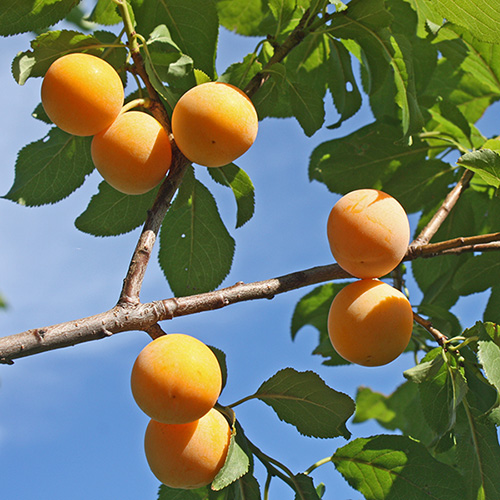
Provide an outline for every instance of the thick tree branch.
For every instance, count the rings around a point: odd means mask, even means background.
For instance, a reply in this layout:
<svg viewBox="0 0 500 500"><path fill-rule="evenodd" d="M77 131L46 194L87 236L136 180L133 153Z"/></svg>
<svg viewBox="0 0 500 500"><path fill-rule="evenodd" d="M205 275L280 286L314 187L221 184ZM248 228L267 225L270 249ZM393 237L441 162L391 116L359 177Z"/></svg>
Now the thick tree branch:
<svg viewBox="0 0 500 500"><path fill-rule="evenodd" d="M271 279L247 284L241 282L229 287L215 291L186 297L167 299L144 304L123 301L109 311L93 316L43 328L37 328L10 336L0 337L0 363L12 363L14 359L94 340L101 339L119 332L138 330L145 331L154 337L163 333L157 323L161 321L221 308L235 303L265 298L270 299L276 295L300 288L333 280L353 278L336 264L311 268ZM417 251L409 249L405 260L413 260L420 257L443 255L450 252L469 251L476 251L481 247L495 245L495 249L500 250L500 241L486 242L498 237L499 233L468 238L458 238L439 243L424 246Z"/></svg>

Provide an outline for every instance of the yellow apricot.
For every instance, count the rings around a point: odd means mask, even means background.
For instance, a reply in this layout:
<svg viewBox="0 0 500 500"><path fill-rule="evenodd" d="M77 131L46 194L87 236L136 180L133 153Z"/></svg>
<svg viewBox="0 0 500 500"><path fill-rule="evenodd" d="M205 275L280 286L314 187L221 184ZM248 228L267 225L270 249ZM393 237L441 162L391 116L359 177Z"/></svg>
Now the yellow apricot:
<svg viewBox="0 0 500 500"><path fill-rule="evenodd" d="M94 164L104 179L117 190L126 194L143 194L157 186L164 178L171 165L172 151L168 134L158 121L149 114L138 111L129 111L120 114L110 126L94 136L91 146L91 153Z"/></svg>
<svg viewBox="0 0 500 500"><path fill-rule="evenodd" d="M338 264L346 271L358 278L376 278L381 277L390 272L401 262L406 252L410 237L410 229L407 214L398 201L386 193L373 189L359 189L346 194L335 204L330 213L327 224L327 234L332 253Z"/></svg>
<svg viewBox="0 0 500 500"><path fill-rule="evenodd" d="M235 86L220 82L208 82L193 87L182 96L174 107L172 118L172 132L176 143L180 150L191 162L208 167L218 167L231 163L248 150L255 140L258 128L258 117L255 109L251 101L245 93Z"/></svg>
<svg viewBox="0 0 500 500"><path fill-rule="evenodd" d="M112 66L104 60L92 55L81 53L73 53L61 57L52 63L44 76L41 88L41 99L45 111L54 124L68 133L79 136L90 136L100 132L111 124L120 112L124 102L124 90L120 77Z"/></svg>
<svg viewBox="0 0 500 500"><path fill-rule="evenodd" d="M231 435L230 427L224 416L217 409L212 409L197 421L184 424L164 424L151 420L146 429L144 445L146 457L151 470L158 480L164 484L173 488L191 489L200 487L210 484L224 464L226 459Z"/></svg>
<svg viewBox="0 0 500 500"><path fill-rule="evenodd" d="M387 284L376 279L364 279L349 284L336 295L331 305L328 318L328 330L331 343L340 356L353 363L365 366L378 366L386 364L397 358L405 349L410 341L413 324L413 314L411 306L407 298L398 290Z"/></svg>
<svg viewBox="0 0 500 500"><path fill-rule="evenodd" d="M151 418L162 423L179 424L195 421L204 415L214 406L221 392L222 378L220 366L216 357L210 348L198 339L184 334L170 334L160 337L146 345L137 357L132 369L131 380L132 394L139 407Z"/></svg>

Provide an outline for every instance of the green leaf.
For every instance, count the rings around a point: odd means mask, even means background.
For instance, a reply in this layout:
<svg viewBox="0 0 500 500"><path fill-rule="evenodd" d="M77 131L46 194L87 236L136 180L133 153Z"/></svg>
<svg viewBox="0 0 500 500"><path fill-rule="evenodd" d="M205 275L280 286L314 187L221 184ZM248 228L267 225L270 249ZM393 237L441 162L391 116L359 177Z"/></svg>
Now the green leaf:
<svg viewBox="0 0 500 500"><path fill-rule="evenodd" d="M310 87L301 83L289 81L289 90L293 114L296 118L301 126L305 134L309 137L313 135L316 131L320 129L323 124L325 115L323 100L323 96Z"/></svg>
<svg viewBox="0 0 500 500"><path fill-rule="evenodd" d="M250 178L245 171L234 164L230 164L225 166L217 168L209 168L208 170L212 178L220 184L228 187L232 190L237 204L237 214L236 229L242 226L251 219L254 213L255 203L255 198L254 187Z"/></svg>
<svg viewBox="0 0 500 500"><path fill-rule="evenodd" d="M463 492L461 498L465 500L475 500L479 499L490 500L500 498L500 476L498 472L500 468L500 449L496 427L486 419L479 416L465 403L459 412L455 431L457 460L458 468L466 479Z"/></svg>
<svg viewBox="0 0 500 500"><path fill-rule="evenodd" d="M393 431L397 429L401 430L405 435L427 444L431 443L435 436L426 422L423 413L417 384L407 381L402 384L391 394L387 396L366 387L360 387L357 392L356 399L356 412L352 423L361 423L373 418L384 428Z"/></svg>
<svg viewBox="0 0 500 500"><path fill-rule="evenodd" d="M179 48L172 39L167 26L163 25L159 25L152 32L147 42L148 49L148 53L151 57L151 64L155 67L155 72L162 81L168 82L174 84L178 84L180 79L184 79L183 84L183 88L190 88L196 84L193 72L193 60L188 56L183 54Z"/></svg>
<svg viewBox="0 0 500 500"><path fill-rule="evenodd" d="M146 0L132 0L131 4L133 8L137 24L136 31L147 37L159 25L166 25L171 35L173 40L183 53L193 59L195 67L203 71L213 79L215 75L215 58L218 34L218 21L216 8L213 0L170 0L166 2L153 2Z"/></svg>
<svg viewBox="0 0 500 500"><path fill-rule="evenodd" d="M15 7L11 1L5 1L0 3L0 36L7 36L32 31L37 31L52 25L63 19L75 6L80 0L39 0L35 2L32 0L16 0Z"/></svg>
<svg viewBox="0 0 500 500"><path fill-rule="evenodd" d="M247 36L264 36L279 33L280 27L279 21L276 20L269 6L269 1L265 0L216 0L216 5L219 18L221 25L232 32ZM276 7L274 12L278 13Z"/></svg>
<svg viewBox="0 0 500 500"><path fill-rule="evenodd" d="M98 193L92 197L86 209L75 221L75 225L80 231L97 236L114 236L126 233L131 231L143 223L146 219L148 210L151 208L157 192L157 189L141 195L128 195L120 192L111 187L106 181L100 183Z"/></svg>
<svg viewBox="0 0 500 500"><path fill-rule="evenodd" d="M350 437L350 433L344 424L354 411L354 402L346 395L328 387L322 379L313 371L299 372L290 367L280 371L261 385L255 395L261 400L273 408L278 415L280 419L295 426L299 432L305 435L323 438L331 438L339 436Z"/></svg>
<svg viewBox="0 0 500 500"><path fill-rule="evenodd" d="M484 312L483 319L485 321L489 321L497 323L500 323L500 286L497 284L491 288L491 292Z"/></svg>
<svg viewBox="0 0 500 500"><path fill-rule="evenodd" d="M384 191L395 197L402 205L407 213L413 213L431 209L435 207L436 202L445 198L449 191L449 186L454 183L456 175L455 170L451 165L440 160L431 159L429 160L419 160L414 163L407 165L403 165L395 171L394 175L389 178L383 185Z"/></svg>
<svg viewBox="0 0 500 500"><path fill-rule="evenodd" d="M314 149L311 155L309 166L309 177L325 184L329 190L337 193L344 194L354 189L372 187L380 189L383 184L398 168L424 160L428 148L420 142L415 142L413 146L408 146L396 141L401 138L401 132L399 128L380 122L375 122L361 128L347 136L322 143Z"/></svg>
<svg viewBox="0 0 500 500"><path fill-rule="evenodd" d="M299 474L294 476L293 480L293 484L295 492L295 500L321 500L315 487L313 482L313 478L308 475L304 474Z"/></svg>
<svg viewBox="0 0 500 500"><path fill-rule="evenodd" d="M454 357L448 356L448 362L444 363L441 353L442 348L436 348L425 356L418 366L403 373L406 377L419 384L419 391L423 412L428 425L435 431L438 436L444 436L455 424L457 409L467 391L467 386L463 371L456 366Z"/></svg>
<svg viewBox="0 0 500 500"><path fill-rule="evenodd" d="M362 101L360 92L355 78L353 73L351 57L349 53L343 44L335 39L329 38L330 52L327 66L328 72L327 76L329 88L333 98L334 104L340 116L339 120L328 128L335 128L341 125L341 123L351 117L360 109Z"/></svg>
<svg viewBox="0 0 500 500"><path fill-rule="evenodd" d="M44 76L50 65L57 59L63 55L73 52L80 52L84 50L88 53L95 55L99 55L102 51L102 45L99 39L94 36L81 33L74 31L63 30L59 31L53 31L42 34L31 41L31 50L19 53L15 58L12 65L12 70L15 80L22 86L28 78Z"/></svg>
<svg viewBox="0 0 500 500"><path fill-rule="evenodd" d="M14 184L4 198L26 206L37 206L55 203L65 198L82 185L86 177L95 169L90 154L91 137L77 137L66 133L57 128L52 128L45 138L29 144L20 150L17 158Z"/></svg>
<svg viewBox="0 0 500 500"><path fill-rule="evenodd" d="M499 61L500 45L481 42L465 30L451 24L447 24L440 29L435 41L436 47L443 56L438 63L437 69L432 76L427 90L433 94L444 97L458 106L466 118L472 123L479 119L488 105L500 95L500 65Z"/></svg>
<svg viewBox="0 0 500 500"><path fill-rule="evenodd" d="M498 324L488 323L484 323L484 334L481 335L478 344L478 358L489 382L500 392L500 333Z"/></svg>
<svg viewBox="0 0 500 500"><path fill-rule="evenodd" d="M251 473L247 473L231 485L232 489L233 496L228 498L228 500L261 500L260 487L255 477Z"/></svg>
<svg viewBox="0 0 500 500"><path fill-rule="evenodd" d="M229 273L234 253L235 243L222 222L214 199L209 190L189 173L184 179L176 199L165 217L160 234L160 241L159 262L172 290L176 296L182 296L210 291L216 288Z"/></svg>
<svg viewBox="0 0 500 500"><path fill-rule="evenodd" d="M465 262L457 271L454 277L453 286L461 295L467 295L485 290L498 283L500 279L500 260L495 253L484 253L480 255L474 256Z"/></svg>
<svg viewBox="0 0 500 500"><path fill-rule="evenodd" d="M452 22L464 27L472 33L480 40L486 42L498 43L500 40L500 21L499 2L494 0L460 0L460 4L455 0L424 0L428 7L440 14L442 18L446 18L447 21Z"/></svg>
<svg viewBox="0 0 500 500"><path fill-rule="evenodd" d="M212 489L217 491L226 487L246 474L249 469L249 459L247 455L236 441L234 433L232 434L230 443L226 460L223 466L214 479L212 483Z"/></svg>
<svg viewBox="0 0 500 500"><path fill-rule="evenodd" d="M255 54L251 53L244 57L243 61L230 65L218 79L218 81L229 83L241 89L243 89L256 74L262 70L262 65L256 58Z"/></svg>
<svg viewBox="0 0 500 500"><path fill-rule="evenodd" d="M331 303L334 297L346 284L329 283L315 288L310 292L300 299L296 306L292 317L291 330L292 339L294 339L301 328L309 325L317 329L320 335L318 347L313 352L313 354L318 354L326 358L323 363L327 365L341 365L349 363L336 352L330 341L327 329L327 319Z"/></svg>
<svg viewBox="0 0 500 500"><path fill-rule="evenodd" d="M210 348L218 360L221 371L222 377L222 390L223 390L227 382L227 374L228 376L226 357L225 353L220 349L214 346L210 345L208 347Z"/></svg>
<svg viewBox="0 0 500 500"><path fill-rule="evenodd" d="M497 152L490 149L483 149L471 152L465 154L457 160L459 164L473 171L487 184L497 189L500 187L500 156Z"/></svg>
<svg viewBox="0 0 500 500"><path fill-rule="evenodd" d="M420 500L436 499L443 500L455 500L462 498L463 484L462 478L453 468L438 461L431 456L424 445L405 436L391 435L380 435L370 438L360 438L353 441L336 451L332 458L333 463L351 486L361 492L367 500L399 500L403 499Z"/></svg>
<svg viewBox="0 0 500 500"><path fill-rule="evenodd" d="M120 23L122 19L117 9L117 4L112 0L97 0L96 4L89 17L90 21L103 25L114 25Z"/></svg>

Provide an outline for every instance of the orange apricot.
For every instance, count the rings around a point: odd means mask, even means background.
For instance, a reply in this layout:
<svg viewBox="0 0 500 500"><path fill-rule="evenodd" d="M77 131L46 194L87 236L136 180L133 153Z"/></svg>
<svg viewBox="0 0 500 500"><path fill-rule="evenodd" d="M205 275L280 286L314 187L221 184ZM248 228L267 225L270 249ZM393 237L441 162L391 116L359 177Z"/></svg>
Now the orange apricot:
<svg viewBox="0 0 500 500"><path fill-rule="evenodd" d="M54 124L68 133L79 136L91 136L100 132L111 124L120 112L124 102L124 91L122 82L118 74L112 66L104 60L96 56L82 53L72 53L61 57L53 62L44 76L41 88L41 99L45 111Z"/></svg>
<svg viewBox="0 0 500 500"><path fill-rule="evenodd" d="M210 484L224 464L226 459L231 435L230 427L224 416L215 409L211 409L208 413L196 421L184 424L164 424L151 420L147 426L144 443L146 457L151 470L158 480L164 484L173 488L191 489L200 487Z"/></svg>
<svg viewBox="0 0 500 500"><path fill-rule="evenodd" d="M336 295L331 305L328 318L328 331L331 342L338 354L350 362L365 366L379 366L387 364L397 358L405 349L410 341L413 325L413 313L410 303L403 293L389 285L376 279L364 279L349 284Z"/></svg>
<svg viewBox="0 0 500 500"><path fill-rule="evenodd" d="M117 190L126 194L143 194L157 186L164 178L171 165L172 152L168 133L155 118L148 114L140 111L129 111L120 114L110 126L94 136L91 146L91 153L94 164L104 179Z"/></svg>
<svg viewBox="0 0 500 500"><path fill-rule="evenodd" d="M212 350L200 340L185 334L170 334L160 337L146 345L137 357L132 369L131 380L132 394L139 407L151 418L162 423L179 424L195 421L208 412L215 404L220 394L222 385L222 376L219 363Z"/></svg>
<svg viewBox="0 0 500 500"><path fill-rule="evenodd" d="M335 204L330 213L327 224L327 235L332 253L338 264L346 271L358 278L376 278L381 277L390 272L401 262L406 252L410 237L410 230L408 218L404 209L396 199L386 193L373 189L359 189L346 194Z"/></svg>
<svg viewBox="0 0 500 500"><path fill-rule="evenodd" d="M174 107L172 118L172 132L176 143L182 153L191 161L200 165L210 167L218 167L231 163L247 151L256 139L258 127L258 117L252 102L244 92L232 85L220 82L208 82L193 87L182 96Z"/></svg>

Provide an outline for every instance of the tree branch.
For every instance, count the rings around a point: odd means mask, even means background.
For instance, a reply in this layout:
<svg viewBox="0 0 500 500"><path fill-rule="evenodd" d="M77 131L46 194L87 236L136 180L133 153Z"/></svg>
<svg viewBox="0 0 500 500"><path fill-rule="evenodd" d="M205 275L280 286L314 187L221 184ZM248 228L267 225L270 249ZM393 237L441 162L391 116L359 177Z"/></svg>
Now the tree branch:
<svg viewBox="0 0 500 500"><path fill-rule="evenodd" d="M232 286L211 292L179 298L171 298L144 304L137 302L123 301L110 310L100 314L74 321L67 322L43 328L37 328L13 335L0 337L0 363L11 364L14 359L94 340L101 339L123 331L141 330L147 332L153 337L162 334L157 322L174 318L222 308L235 303L259 299L271 299L276 295L304 287L334 280L353 278L336 264L330 264L300 271L274 278L247 284L240 282ZM417 251L409 249L404 260L413 260L417 258L448 254L452 252L477 251L481 248L500 250L500 241L491 239L499 238L499 232L490 234L466 238L459 238L421 247Z"/></svg>
<svg viewBox="0 0 500 500"><path fill-rule="evenodd" d="M469 185L469 183L474 174L471 170L466 170L454 188L449 193L440 207L429 222L417 237L410 245L410 249L414 249L426 244L429 242L441 226L457 202L461 195Z"/></svg>

